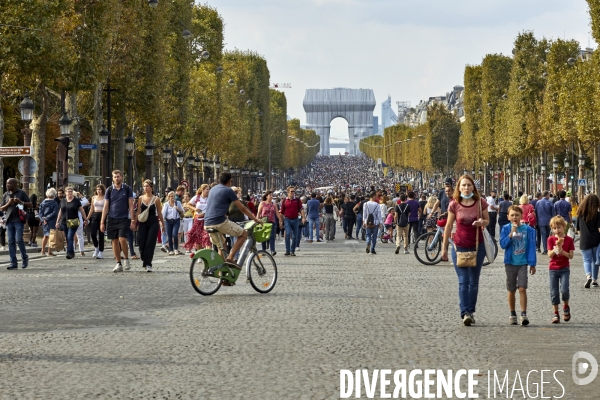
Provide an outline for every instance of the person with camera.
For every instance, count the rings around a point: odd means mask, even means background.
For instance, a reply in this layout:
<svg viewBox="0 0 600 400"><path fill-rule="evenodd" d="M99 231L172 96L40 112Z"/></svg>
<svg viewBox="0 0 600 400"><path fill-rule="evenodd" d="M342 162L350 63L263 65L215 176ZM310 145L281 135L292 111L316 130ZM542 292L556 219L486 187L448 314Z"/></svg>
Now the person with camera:
<svg viewBox="0 0 600 400"><path fill-rule="evenodd" d="M0 209L5 215L6 223L6 230L8 234L8 244L10 260L10 265L6 268L9 270L18 269L18 264L16 254L16 246L18 245L21 255L22 263L22 268L27 268L28 264L28 258L23 237L23 233L26 216L24 208L31 208L32 204L27 194L22 190L17 187L18 180L14 178L8 178L6 185L7 189L2 198L2 202Z"/></svg>

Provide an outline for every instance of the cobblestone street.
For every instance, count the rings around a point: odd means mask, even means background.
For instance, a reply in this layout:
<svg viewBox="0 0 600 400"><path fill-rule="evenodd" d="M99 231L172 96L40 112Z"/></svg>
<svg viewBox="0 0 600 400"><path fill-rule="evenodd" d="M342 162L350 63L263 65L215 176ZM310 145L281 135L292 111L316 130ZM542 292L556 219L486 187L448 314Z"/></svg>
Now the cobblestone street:
<svg viewBox="0 0 600 400"><path fill-rule="evenodd" d="M284 245L277 244L278 282L271 294L257 294L242 276L235 287L222 287L218 293L208 297L198 296L189 283L187 256L168 256L157 250L153 274L143 272L140 261L132 263L132 271L113 274L113 259L95 260L89 255L68 261L63 257L32 259L28 270L8 271L3 263L0 272L0 399L31 398L56 399L85 398L304 399L334 399L340 397L340 370L374 369L480 369L479 398L488 398L487 373L494 370L503 377L508 369L510 388L518 370L523 381L530 370L564 370L556 374L565 392L549 374L543 395L572 399L599 399L600 377L587 386L576 386L571 376L572 357L576 351L587 351L600 360L600 290L583 289L584 278L579 250L572 264L571 283L572 322L550 325L551 309L546 258L538 258L538 273L529 279L529 327L509 326L502 255L482 272L476 326L464 327L459 317L456 274L449 263L423 267L412 254L394 254L395 245L378 243L376 255L366 255L363 242L337 240L333 243L303 243L296 257L283 257ZM534 374L528 385L532 397L541 378ZM518 389L513 398L524 398ZM496 397L507 398L506 391Z"/></svg>

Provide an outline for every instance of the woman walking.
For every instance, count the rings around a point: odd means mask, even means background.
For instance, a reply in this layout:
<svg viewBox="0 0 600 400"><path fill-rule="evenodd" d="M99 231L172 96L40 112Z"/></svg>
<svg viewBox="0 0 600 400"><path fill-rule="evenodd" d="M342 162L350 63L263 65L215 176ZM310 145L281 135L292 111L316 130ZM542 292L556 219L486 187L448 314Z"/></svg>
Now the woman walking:
<svg viewBox="0 0 600 400"><path fill-rule="evenodd" d="M482 227L489 225L488 205L485 199L481 198L476 188L472 177L464 174L459 180L452 199L448 209L448 218L444 233L442 257L447 257L449 241L455 221L456 223L456 231L453 237L452 259L458 279L459 287L460 315L465 326L470 326L474 321L474 314L477 302L479 277L486 253L483 238ZM469 267L457 265L457 252L476 252L476 265Z"/></svg>
<svg viewBox="0 0 600 400"><path fill-rule="evenodd" d="M90 224L91 236L95 249L93 257L99 259L103 259L104 243L104 233L100 229L101 218L104 205L106 188L103 184L97 185L95 194L92 198L91 205L90 214L87 219Z"/></svg>
<svg viewBox="0 0 600 400"><path fill-rule="evenodd" d="M168 244L168 255L178 255L182 254L178 249L178 232L181 221L180 219L184 212L180 201L175 201L175 192L171 191L167 196L167 200L164 204L162 211L162 215L166 223L167 238Z"/></svg>
<svg viewBox="0 0 600 400"><path fill-rule="evenodd" d="M46 254L45 249L49 241L50 230L55 228L59 211L58 203L55 201L56 191L53 187L46 191L46 197L39 207L39 215L43 231L42 249L41 253L43 257ZM55 256L51 247L48 247L47 256Z"/></svg>
<svg viewBox="0 0 600 400"><path fill-rule="evenodd" d="M85 212L79 199L74 196L74 189L71 187L66 187L66 197L61 202L60 209L57 220L56 227L58 230L62 222L62 224L67 228L67 250L66 259L72 259L75 257L74 244L74 236L75 236L80 224L79 213L82 215L84 225L87 224L87 220Z"/></svg>
<svg viewBox="0 0 600 400"><path fill-rule="evenodd" d="M433 212L434 207L438 199L436 195L431 195L427 201L425 208L426 219L425 220L425 225L427 232L433 231L436 226L437 220L438 212Z"/></svg>
<svg viewBox="0 0 600 400"><path fill-rule="evenodd" d="M334 217L336 209L333 198L330 193L324 201L325 221L325 240L329 241L333 241L335 238L335 224L336 222ZM358 239L358 232L356 236Z"/></svg>
<svg viewBox="0 0 600 400"><path fill-rule="evenodd" d="M584 288L596 288L600 287L597 281L598 280L599 266L597 263L597 251L600 244L600 215L599 211L600 203L600 198L595 194L588 194L583 200L579 206L575 228L580 236L580 248L583 258L584 273L586 274L586 279Z"/></svg>
<svg viewBox="0 0 600 400"><path fill-rule="evenodd" d="M273 225L270 236L269 243L272 255L274 256L277 254L275 250L276 227L278 223L281 228L283 225L283 218L279 212L276 205L273 201L272 191L268 191L262 196L262 201L259 205L257 214L259 218L266 218L268 222L272 223ZM261 243L262 249L266 251L267 243L266 241Z"/></svg>
<svg viewBox="0 0 600 400"><path fill-rule="evenodd" d="M152 272L152 263L157 241L158 230L164 231L164 223L160 199L153 194L153 181L146 179L143 184L144 194L139 197L137 202L138 204L137 211L135 215L135 221L138 222L138 242L141 260L146 272ZM149 209L147 220L141 223L138 219L139 215L147 209Z"/></svg>
<svg viewBox="0 0 600 400"><path fill-rule="evenodd" d="M187 206L190 200L189 194L185 193L183 197L182 204L184 210L184 214L180 230L180 237L179 242L185 244L186 240L186 236L192 227L194 218L194 211L193 207L191 208ZM186 253L190 253L190 250L186 249Z"/></svg>
<svg viewBox="0 0 600 400"><path fill-rule="evenodd" d="M192 227L187 235L184 247L189 251L204 249L208 249L212 247L209 234L204 229L204 214L206 210L208 196L210 189L209 184L202 184L197 191L195 196L191 198L187 205L188 210L192 210L195 211L195 216Z"/></svg>

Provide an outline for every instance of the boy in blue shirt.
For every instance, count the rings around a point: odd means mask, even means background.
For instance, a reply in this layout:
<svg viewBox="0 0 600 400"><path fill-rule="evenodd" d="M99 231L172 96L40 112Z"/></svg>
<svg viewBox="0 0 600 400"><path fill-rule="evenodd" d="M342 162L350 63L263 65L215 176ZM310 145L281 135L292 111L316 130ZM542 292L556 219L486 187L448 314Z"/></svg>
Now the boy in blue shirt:
<svg viewBox="0 0 600 400"><path fill-rule="evenodd" d="M520 207L513 205L508 208L508 216L509 224L504 225L500 233L500 245L505 251L504 257L505 269L507 278L508 302L510 311L509 324L513 325L517 325L517 317L515 309L516 295L517 287L520 295L521 314L520 321L523 326L529 325L529 321L526 313L527 305L527 296L526 291L528 284L528 275L527 268L529 265L531 275L534 275L536 271L536 230L525 224L521 223L522 215L522 211Z"/></svg>

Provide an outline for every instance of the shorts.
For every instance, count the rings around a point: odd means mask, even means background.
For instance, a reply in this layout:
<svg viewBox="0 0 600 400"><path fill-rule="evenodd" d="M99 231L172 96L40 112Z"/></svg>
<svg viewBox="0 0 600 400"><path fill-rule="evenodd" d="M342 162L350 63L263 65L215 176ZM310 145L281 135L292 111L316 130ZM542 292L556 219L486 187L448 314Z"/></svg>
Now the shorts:
<svg viewBox="0 0 600 400"><path fill-rule="evenodd" d="M228 235L234 237L239 237L243 235L244 229L238 224L227 219L227 220L220 224L215 225L205 226L204 229L215 229L220 233L210 233L210 238L212 243L218 246L220 246L222 235Z"/></svg>
<svg viewBox="0 0 600 400"><path fill-rule="evenodd" d="M527 265L516 266L508 264L505 264L506 278L506 287L509 292L515 292L519 286L520 287L527 289L528 285L528 276Z"/></svg>
<svg viewBox="0 0 600 400"><path fill-rule="evenodd" d="M127 234L130 228L130 218L119 218L115 219L113 218L107 217L106 228L106 235L108 239L127 238Z"/></svg>

